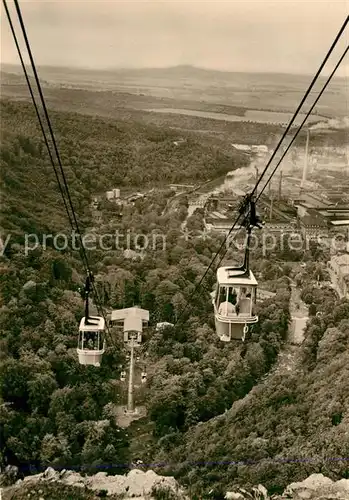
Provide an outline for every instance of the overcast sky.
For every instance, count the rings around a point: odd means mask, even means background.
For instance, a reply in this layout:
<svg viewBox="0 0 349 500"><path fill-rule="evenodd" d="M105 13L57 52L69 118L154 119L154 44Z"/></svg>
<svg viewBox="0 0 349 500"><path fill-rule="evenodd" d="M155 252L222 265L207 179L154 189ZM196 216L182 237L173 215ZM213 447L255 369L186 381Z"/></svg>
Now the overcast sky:
<svg viewBox="0 0 349 500"><path fill-rule="evenodd" d="M37 65L77 66L93 68L126 67L164 67L184 64L229 71L268 71L299 73L311 73L315 72L349 12L349 0L253 0L203 1L137 0L84 1L64 0L20 0L23 16ZM18 58L2 7L1 24L1 61L18 64ZM339 74L349 75L348 57ZM347 29L341 47L342 51L349 38ZM12 0L7 0L8 4L15 16Z"/></svg>

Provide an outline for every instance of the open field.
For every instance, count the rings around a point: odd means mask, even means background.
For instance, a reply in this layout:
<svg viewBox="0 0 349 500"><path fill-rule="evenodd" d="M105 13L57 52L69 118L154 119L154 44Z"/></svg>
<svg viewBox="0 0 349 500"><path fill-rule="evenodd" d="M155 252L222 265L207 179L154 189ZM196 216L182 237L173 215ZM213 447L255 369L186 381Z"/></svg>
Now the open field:
<svg viewBox="0 0 349 500"><path fill-rule="evenodd" d="M201 138L207 146L219 147L222 152L229 154L231 143L259 143L274 147L291 115L298 105L309 82L309 77L289 75L226 73L183 67L158 70L140 70L98 71L41 67L39 73L47 103L52 110L82 114L130 123L137 122L146 126L153 125L173 131L180 137L188 133ZM329 116L340 116L346 113L345 79L339 79L331 83L315 114L308 121L317 121ZM1 99L30 102L30 96L20 67L3 65L1 76ZM305 143L305 137L302 131L298 142ZM320 140L328 142L328 137ZM161 96L166 92L169 96Z"/></svg>
<svg viewBox="0 0 349 500"><path fill-rule="evenodd" d="M259 110L247 110L243 116L239 115L222 113L191 110L186 109L166 108L160 109L152 109L146 111L159 112L167 114L179 114L219 120L224 120L229 122L236 121L240 122L245 121L263 123L280 124L286 126L293 115L291 113L283 112ZM327 118L317 115L309 116L309 122L314 122ZM295 120L294 126L299 125L305 117L305 114L300 113Z"/></svg>
<svg viewBox="0 0 349 500"><path fill-rule="evenodd" d="M39 67L39 74L46 88L80 89L101 92L105 96L113 96L116 103L133 109L166 108L178 108L243 116L247 110L259 110L291 113L295 110L311 80L311 76L279 74L231 73L207 70L186 66L160 69L118 70L99 71L63 68ZM346 94L346 79L340 78L331 83L316 109L316 114L327 116L346 116L348 112L348 100ZM24 81L20 66L2 65L2 96L16 95ZM313 98L321 86L324 80L318 83Z"/></svg>

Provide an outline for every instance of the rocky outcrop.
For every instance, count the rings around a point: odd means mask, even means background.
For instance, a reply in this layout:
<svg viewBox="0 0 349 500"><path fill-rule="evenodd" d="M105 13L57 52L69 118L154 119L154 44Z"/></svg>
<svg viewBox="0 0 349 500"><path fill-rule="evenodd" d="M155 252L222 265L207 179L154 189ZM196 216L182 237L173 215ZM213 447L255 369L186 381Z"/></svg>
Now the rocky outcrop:
<svg viewBox="0 0 349 500"><path fill-rule="evenodd" d="M301 482L291 483L285 490L282 495L277 495L269 496L266 489L261 485L248 492L242 488L232 491L227 492L225 496L226 500L349 500L349 479L342 479L335 482L321 474L313 474Z"/></svg>
<svg viewBox="0 0 349 500"><path fill-rule="evenodd" d="M349 500L349 479L342 479L335 482L321 474L313 474L302 482L292 483L286 488L282 497L281 498L296 500Z"/></svg>
<svg viewBox="0 0 349 500"><path fill-rule="evenodd" d="M162 498L175 498L179 500L190 500L173 477L158 476L153 470L144 471L137 469L133 469L126 475L107 476L103 471L91 476L83 476L76 472L63 470L59 472L49 467L44 473L26 477L23 481L19 480L13 485L2 490L4 500L9 499L21 498L20 494L24 489L27 493L27 487L31 485L38 488L56 483L55 487L59 493L59 483L67 487L77 488L81 493L89 491L98 496L79 496L79 498L90 499L106 495L126 499L132 498L136 500L150 500L154 498L154 489L166 490L172 492L172 497L168 494ZM290 484L281 495L269 496L265 486L259 485L248 491L243 488L235 488L225 494L225 500L349 500L349 479L342 479L336 482L320 474L313 474L303 481ZM9 473L13 476L14 472L12 469ZM49 498L43 494L41 498Z"/></svg>
<svg viewBox="0 0 349 500"><path fill-rule="evenodd" d="M153 498L152 493L155 489L160 489L171 490L178 500L185 500L187 499L177 482L173 477L166 477L157 475L154 471L150 470L145 472L138 469L133 469L126 475L107 476L107 473L101 472L91 476L83 476L76 472L64 470L60 472L48 467L44 473L25 477L23 481L19 480L16 484L7 489L13 494L15 489L20 489L29 484L44 484L44 482L55 482L92 491L99 492L103 491L108 495L123 495L124 499L132 498L135 500L149 500Z"/></svg>

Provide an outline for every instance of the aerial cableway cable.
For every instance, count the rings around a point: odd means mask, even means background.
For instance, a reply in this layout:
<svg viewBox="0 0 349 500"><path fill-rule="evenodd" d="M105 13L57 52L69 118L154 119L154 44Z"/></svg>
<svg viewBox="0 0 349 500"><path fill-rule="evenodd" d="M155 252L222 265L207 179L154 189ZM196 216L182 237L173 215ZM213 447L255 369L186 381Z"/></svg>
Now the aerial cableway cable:
<svg viewBox="0 0 349 500"><path fill-rule="evenodd" d="M246 196L238 215L233 225L224 239L218 250L212 259L205 272L199 281L186 303L175 324L178 324L183 317L189 306L193 297L198 291L217 258L219 257L231 234L244 214L249 202L255 195L258 187L277 152L280 148L298 114L313 88L324 67L344 32L347 26L349 20L349 16L347 16L335 39L322 62L317 72L311 82L298 107L290 121L274 151L262 173L255 185L251 193ZM344 58L348 50L346 50L340 60L335 69L331 74L322 90L319 94L314 104L307 113L305 118L298 128L296 135L299 133L314 107L333 76L337 68ZM279 161L276 167L273 171L263 189L262 193L275 173L281 161ZM227 249L226 249L217 266L218 267L222 261L226 253ZM240 225L242 226L247 221L245 217ZM286 155L284 154L282 158Z"/></svg>
<svg viewBox="0 0 349 500"><path fill-rule="evenodd" d="M40 98L46 120L51 138L52 143L55 153L59 167L61 173L66 194L72 214L75 226L81 241L81 234L79 229L79 225L77 220L75 212L70 195L69 190L64 172L62 163L53 131L41 85L36 68L27 34L19 5L18 0L14 0L14 2L17 13L18 18L22 31L27 50L30 60ZM81 245L84 262L87 266L86 253L84 247Z"/></svg>
<svg viewBox="0 0 349 500"><path fill-rule="evenodd" d="M14 0L14 2L18 18L22 31L31 64L38 90L44 113L49 130L55 153L62 177L64 186L75 225L75 228L70 218L72 230L76 232L80 239L80 252L85 271L90 278L92 275L87 256L83 243L81 233L74 208L70 194L63 167L49 116L39 77L36 68L29 41L27 34L18 0ZM109 334L108 324L105 317L103 309L101 305L97 290L92 279L91 281L94 293L96 300L95 300L97 308L105 320L106 328Z"/></svg>
<svg viewBox="0 0 349 500"><path fill-rule="evenodd" d="M62 177L65 191L62 188L47 138L40 116L30 82L24 63L20 48L17 39L9 11L5 0L3 2L10 25L12 33L25 75L26 79L43 135L46 146L48 150L50 159L55 172L58 183L63 200L72 229L78 234L81 243L80 248L80 253L83 265L88 276L92 278L92 274L85 249L83 244L79 226L67 183L57 145L46 105L40 82L31 50L20 8L18 0L14 0L15 5L32 68L44 113L49 130L53 146ZM95 302L98 310L105 320L106 329L111 340L112 338L109 331L109 326L99 299L98 292L93 281L91 279L94 293L96 298ZM65 197L67 196L72 215L71 217Z"/></svg>
<svg viewBox="0 0 349 500"><path fill-rule="evenodd" d="M8 8L6 0L3 0L5 10L12 34L16 47L20 60L27 84L36 113L44 140L51 163L52 164L60 192L63 199L64 204L70 224L72 225L72 220L67 204L64 193L55 164L53 158L50 147L43 124L41 118L35 98L30 81L25 65L18 42L17 38L12 21Z"/></svg>
<svg viewBox="0 0 349 500"><path fill-rule="evenodd" d="M274 168L267 181L260 192L256 198L255 203L259 199L275 174L277 169L280 165L293 144L318 102L334 76L339 67L343 61L349 50L349 46L347 46L331 73L327 78L322 88L319 92L314 102L311 106L297 130L292 139ZM218 267L225 256L226 252L225 251L218 264ZM246 219L242 222L243 226Z"/></svg>
<svg viewBox="0 0 349 500"><path fill-rule="evenodd" d="M349 46L347 46L341 57L333 70L330 75L327 79L323 87L306 115L286 149L277 163L274 169L268 179L266 183L256 198L256 202L263 193L270 181L273 176L294 142L298 135L301 129L305 124L309 116L312 112L330 82L335 74L338 68L344 59L347 54L349 50Z"/></svg>
<svg viewBox="0 0 349 500"><path fill-rule="evenodd" d="M341 37L349 21L349 17L348 15L337 35L325 57L319 68L317 72L314 76L310 85L308 89L304 95L299 105L287 127L284 132L279 142L262 173L255 186L251 194L252 197L255 194L258 187L271 163L275 156L283 141L286 137L292 125L300 111L313 88L323 69L328 60Z"/></svg>

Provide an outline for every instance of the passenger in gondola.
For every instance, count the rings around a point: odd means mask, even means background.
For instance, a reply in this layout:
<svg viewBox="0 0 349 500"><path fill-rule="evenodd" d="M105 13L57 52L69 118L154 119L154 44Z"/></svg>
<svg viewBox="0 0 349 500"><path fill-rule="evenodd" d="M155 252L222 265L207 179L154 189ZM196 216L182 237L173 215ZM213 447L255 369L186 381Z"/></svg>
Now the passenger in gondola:
<svg viewBox="0 0 349 500"><path fill-rule="evenodd" d="M221 303L225 301L226 299L226 294L227 290L226 287L222 287L220 291L220 298L219 303Z"/></svg>
<svg viewBox="0 0 349 500"><path fill-rule="evenodd" d="M220 300L220 304L218 312L222 315L233 314L234 312L234 306L232 302L233 299L234 301L234 299L229 290L228 296L228 300L226 300L227 293L227 289L226 287L222 287L221 291ZM235 299L236 302L236 297Z"/></svg>
<svg viewBox="0 0 349 500"><path fill-rule="evenodd" d="M237 299L237 294L235 289L233 288L232 290L230 287L228 295L228 302L234 305L236 305Z"/></svg>
<svg viewBox="0 0 349 500"><path fill-rule="evenodd" d="M230 288L226 287L222 287L220 293L220 304L218 309L218 313L222 315L227 315L234 314L235 310L234 303L236 302L236 298L234 301L234 295L232 295L231 290ZM228 298L227 300L227 296L228 294Z"/></svg>
<svg viewBox="0 0 349 500"><path fill-rule="evenodd" d="M94 347L92 348L95 350L99 350L99 337L98 333L94 333L93 336Z"/></svg>
<svg viewBox="0 0 349 500"><path fill-rule="evenodd" d="M227 301L225 301L220 304L219 309L218 311L220 315L223 315L234 314L234 309L235 311L234 305Z"/></svg>
<svg viewBox="0 0 349 500"><path fill-rule="evenodd" d="M249 314L251 306L251 301L250 294L246 293L248 292L247 288L243 287L240 292L239 300L238 304L239 310L242 314Z"/></svg>

